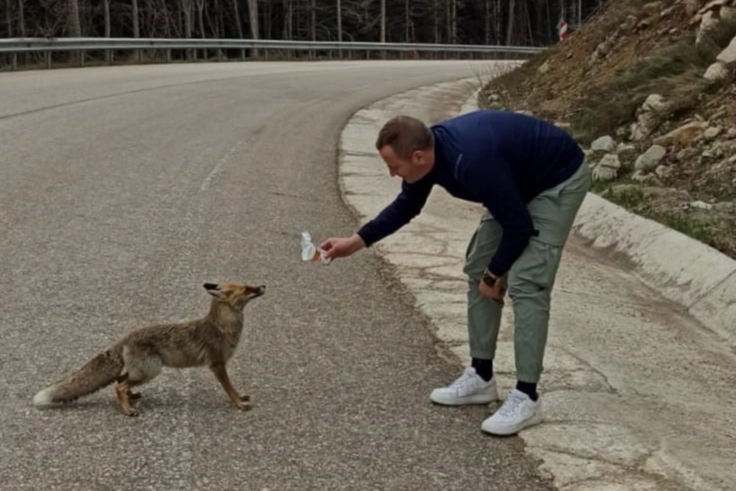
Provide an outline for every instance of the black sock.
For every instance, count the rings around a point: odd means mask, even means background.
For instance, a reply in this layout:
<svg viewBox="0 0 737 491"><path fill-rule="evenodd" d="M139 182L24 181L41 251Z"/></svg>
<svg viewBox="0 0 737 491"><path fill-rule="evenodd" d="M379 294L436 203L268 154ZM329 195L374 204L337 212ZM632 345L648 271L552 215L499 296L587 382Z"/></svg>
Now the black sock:
<svg viewBox="0 0 737 491"><path fill-rule="evenodd" d="M492 360L472 358L472 366L476 371L477 374L486 382L490 381L493 375L493 365Z"/></svg>
<svg viewBox="0 0 737 491"><path fill-rule="evenodd" d="M537 388L537 383L534 383L518 381L516 385L516 389L528 395L533 401L537 401L538 397Z"/></svg>

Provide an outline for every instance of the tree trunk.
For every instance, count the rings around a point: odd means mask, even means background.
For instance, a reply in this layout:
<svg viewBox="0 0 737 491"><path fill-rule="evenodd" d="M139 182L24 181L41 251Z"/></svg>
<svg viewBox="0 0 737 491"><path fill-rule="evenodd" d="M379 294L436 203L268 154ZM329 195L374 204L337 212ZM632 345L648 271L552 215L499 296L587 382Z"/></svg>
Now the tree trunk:
<svg viewBox="0 0 737 491"><path fill-rule="evenodd" d="M284 31L283 38L287 40L293 40L293 7L292 0L284 0L285 4L285 8L286 14L285 13Z"/></svg>
<svg viewBox="0 0 737 491"><path fill-rule="evenodd" d="M490 24L490 6L489 4L490 0L485 0L484 3L484 44L489 46L490 42L490 31L491 27Z"/></svg>
<svg viewBox="0 0 737 491"><path fill-rule="evenodd" d="M433 15L433 34L434 44L440 44L439 33L438 10L438 0L433 0L433 5L432 9Z"/></svg>
<svg viewBox="0 0 737 491"><path fill-rule="evenodd" d="M515 10L515 0L509 0L509 11L507 28L506 39L506 46L512 46L513 36L514 32Z"/></svg>
<svg viewBox="0 0 737 491"><path fill-rule="evenodd" d="M337 38L338 42L342 42L342 17L341 0L337 0L336 4L337 24Z"/></svg>
<svg viewBox="0 0 737 491"><path fill-rule="evenodd" d="M6 0L6 16L7 34L8 38L13 38L13 27L11 9L11 0Z"/></svg>
<svg viewBox="0 0 737 491"><path fill-rule="evenodd" d="M206 31L204 21L205 0L196 0L197 18L198 24L198 28L200 31L200 38L206 38Z"/></svg>
<svg viewBox="0 0 737 491"><path fill-rule="evenodd" d="M232 0L232 4L235 17L238 37L239 39L243 39L243 32L238 5L238 0Z"/></svg>
<svg viewBox="0 0 737 491"><path fill-rule="evenodd" d="M24 0L18 0L18 21L19 31L20 37L26 37L25 23L24 18Z"/></svg>
<svg viewBox="0 0 737 491"><path fill-rule="evenodd" d="M67 24L68 32L68 37L74 37L78 38L81 37L81 30L79 9L79 5L78 0L68 0L67 4L68 10Z"/></svg>
<svg viewBox="0 0 737 491"><path fill-rule="evenodd" d="M409 0L405 0L405 43L410 43L410 9Z"/></svg>
<svg viewBox="0 0 737 491"><path fill-rule="evenodd" d="M110 0L103 0L104 26L104 38L111 38L111 30L110 7ZM108 50L105 53L105 58L107 63L112 63L112 51Z"/></svg>
<svg viewBox="0 0 737 491"><path fill-rule="evenodd" d="M457 4L456 0L451 0L451 43L456 45L458 41L457 36Z"/></svg>
<svg viewBox="0 0 737 491"><path fill-rule="evenodd" d="M251 38L255 40L259 38L258 8L258 0L248 0L249 14L249 19L251 34ZM251 56L255 58L259 57L259 49L251 49Z"/></svg>
<svg viewBox="0 0 737 491"><path fill-rule="evenodd" d="M386 0L381 0L381 21L380 40L381 44L386 42Z"/></svg>
<svg viewBox="0 0 737 491"><path fill-rule="evenodd" d="M140 36L139 15L138 0L131 0L131 8L132 6L131 13L132 20L133 38L139 38Z"/></svg>

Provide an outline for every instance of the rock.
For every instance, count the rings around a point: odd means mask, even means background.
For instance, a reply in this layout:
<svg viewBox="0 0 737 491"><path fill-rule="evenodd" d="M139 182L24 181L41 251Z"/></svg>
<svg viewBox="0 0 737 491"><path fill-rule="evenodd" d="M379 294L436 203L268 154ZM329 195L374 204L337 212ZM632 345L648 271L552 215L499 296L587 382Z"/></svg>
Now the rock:
<svg viewBox="0 0 737 491"><path fill-rule="evenodd" d="M637 24L637 29L639 30L644 29L650 26L651 25L651 21L649 19L645 19L643 20Z"/></svg>
<svg viewBox="0 0 737 491"><path fill-rule="evenodd" d="M690 122L675 129L666 134L654 139L653 143L660 145L676 144L685 145L700 140L702 137L704 132L708 125L702 122Z"/></svg>
<svg viewBox="0 0 737 491"><path fill-rule="evenodd" d="M720 19L734 19L735 17L735 7L723 6L719 11L719 15Z"/></svg>
<svg viewBox="0 0 737 491"><path fill-rule="evenodd" d="M632 175L632 179L637 182L650 186L662 186L662 184L655 175L645 173L641 171L637 171Z"/></svg>
<svg viewBox="0 0 737 491"><path fill-rule="evenodd" d="M547 60L537 69L538 73L543 74L547 73L550 69L551 68L549 63L550 61L551 60Z"/></svg>
<svg viewBox="0 0 737 491"><path fill-rule="evenodd" d="M705 130L703 135L706 140L712 140L718 136L721 133L722 129L721 127L710 127Z"/></svg>
<svg viewBox="0 0 737 491"><path fill-rule="evenodd" d="M660 12L660 16L661 18L668 17L676 10L677 6L678 5L674 5L670 7L665 9Z"/></svg>
<svg viewBox="0 0 737 491"><path fill-rule="evenodd" d="M706 12L711 10L717 7L727 5L730 3L730 0L714 0L709 2L701 8L698 11L699 14L705 14Z"/></svg>
<svg viewBox="0 0 737 491"><path fill-rule="evenodd" d="M618 138L625 139L629 137L630 131L628 127L627 126L618 127L615 133Z"/></svg>
<svg viewBox="0 0 737 491"><path fill-rule="evenodd" d="M591 143L591 149L596 152L606 152L611 153L616 151L617 145L613 138L609 136L602 136Z"/></svg>
<svg viewBox="0 0 737 491"><path fill-rule="evenodd" d="M641 10L649 15L662 11L663 7L663 1L653 1L655 2L650 2L642 6Z"/></svg>
<svg viewBox="0 0 737 491"><path fill-rule="evenodd" d="M704 202L700 200L696 200L698 201L693 201L689 203L689 207L696 208L706 210L710 210L712 209L712 205Z"/></svg>
<svg viewBox="0 0 737 491"><path fill-rule="evenodd" d="M498 102L500 100L500 96L499 95L495 93L491 93L489 96L489 100L494 102Z"/></svg>
<svg viewBox="0 0 737 491"><path fill-rule="evenodd" d="M617 176L617 170L607 167L598 166L593 169L592 174L593 180L598 181L609 181L615 179Z"/></svg>
<svg viewBox="0 0 737 491"><path fill-rule="evenodd" d="M696 14L703 4L703 0L684 0L684 7L687 15L692 16Z"/></svg>
<svg viewBox="0 0 737 491"><path fill-rule="evenodd" d="M638 110L638 118L637 122L631 125L630 134L631 139L635 141L641 141L652 133L659 125L661 121L661 114L667 107L665 100L660 94L650 94L643 104Z"/></svg>
<svg viewBox="0 0 737 491"><path fill-rule="evenodd" d="M711 27L717 24L718 20L712 11L707 11L701 19L696 38L696 44L698 44L702 41L705 34Z"/></svg>
<svg viewBox="0 0 737 491"><path fill-rule="evenodd" d="M556 122L553 124L559 128L566 130L570 129L571 128L571 124L566 122Z"/></svg>
<svg viewBox="0 0 737 491"><path fill-rule="evenodd" d="M716 59L724 63L730 63L735 62L736 58L735 41L735 37L733 37L728 46L718 55Z"/></svg>
<svg viewBox="0 0 737 491"><path fill-rule="evenodd" d="M598 60L605 58L610 51L614 43L614 36L610 36L598 45L597 46L587 62L589 67L593 66Z"/></svg>
<svg viewBox="0 0 737 491"><path fill-rule="evenodd" d="M679 151L676 155L676 160L681 162L685 162L690 160L694 158L699 153L696 149L692 147L686 147Z"/></svg>
<svg viewBox="0 0 737 491"><path fill-rule="evenodd" d="M720 80L726 78L727 74L727 71L723 63L719 62L715 62L707 68L702 78L712 81Z"/></svg>
<svg viewBox="0 0 737 491"><path fill-rule="evenodd" d="M639 171L648 172L654 170L658 165L666 153L666 149L659 145L653 145L644 153L637 158L635 162L635 169Z"/></svg>
<svg viewBox="0 0 737 491"><path fill-rule="evenodd" d="M673 173L673 169L671 166L663 165L659 165L655 170L655 174L658 178L662 180L666 180L671 177Z"/></svg>
<svg viewBox="0 0 737 491"><path fill-rule="evenodd" d="M628 32L632 30L635 26L637 23L637 17L633 15L628 15L626 19L619 27L622 31L626 31Z"/></svg>
<svg viewBox="0 0 737 491"><path fill-rule="evenodd" d="M606 154L600 161L593 170L592 175L595 180L605 181L613 179L617 177L618 171L621 166L617 155L613 154Z"/></svg>
<svg viewBox="0 0 737 491"><path fill-rule="evenodd" d="M617 147L616 152L621 162L631 162L635 159L637 151L635 145L631 144L620 143Z"/></svg>
<svg viewBox="0 0 737 491"><path fill-rule="evenodd" d="M736 137L737 133L734 127L728 129L725 135L728 138L733 139Z"/></svg>

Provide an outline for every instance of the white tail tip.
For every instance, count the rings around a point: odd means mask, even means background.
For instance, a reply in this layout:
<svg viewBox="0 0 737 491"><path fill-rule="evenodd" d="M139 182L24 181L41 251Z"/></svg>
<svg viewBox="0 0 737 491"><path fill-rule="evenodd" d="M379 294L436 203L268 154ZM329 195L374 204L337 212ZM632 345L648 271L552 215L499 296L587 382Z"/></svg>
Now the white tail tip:
<svg viewBox="0 0 737 491"><path fill-rule="evenodd" d="M42 390L36 394L33 398L33 404L36 406L47 406L53 404L53 400L51 388L46 389Z"/></svg>

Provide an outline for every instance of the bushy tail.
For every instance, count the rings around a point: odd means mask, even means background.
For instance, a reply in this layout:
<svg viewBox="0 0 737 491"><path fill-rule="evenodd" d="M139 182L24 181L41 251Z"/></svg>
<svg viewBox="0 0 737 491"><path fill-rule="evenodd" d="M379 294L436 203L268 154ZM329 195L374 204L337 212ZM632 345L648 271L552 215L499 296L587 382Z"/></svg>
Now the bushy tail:
<svg viewBox="0 0 737 491"><path fill-rule="evenodd" d="M117 345L96 356L79 370L53 385L38 392L33 399L34 406L45 406L60 402L68 402L92 393L114 382L123 369L122 346Z"/></svg>

